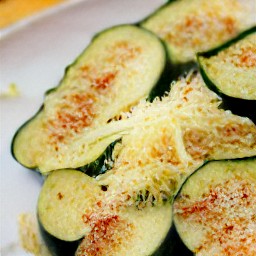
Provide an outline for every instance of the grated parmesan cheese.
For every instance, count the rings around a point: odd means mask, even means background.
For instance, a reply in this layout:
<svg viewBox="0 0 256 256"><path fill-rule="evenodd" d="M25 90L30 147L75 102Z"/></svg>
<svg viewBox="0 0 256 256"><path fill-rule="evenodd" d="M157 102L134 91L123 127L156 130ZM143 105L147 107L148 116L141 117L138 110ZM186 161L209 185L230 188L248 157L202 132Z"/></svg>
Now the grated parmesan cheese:
<svg viewBox="0 0 256 256"><path fill-rule="evenodd" d="M39 234L39 230L36 217L33 214L29 213L21 213L18 218L19 234L21 246L25 251L32 254L32 255L39 256L51 256L51 255L46 246L42 242Z"/></svg>
<svg viewBox="0 0 256 256"><path fill-rule="evenodd" d="M249 119L233 115L230 111L225 111L218 108L220 101L216 94L209 90L204 84L199 74L190 74L173 85L170 93L162 99L156 99L153 103L143 102L133 109L128 121L134 124L133 129L123 136L121 145L118 145L118 152L115 152L116 158L112 170L98 177L99 182L103 185L107 185L109 189L105 193L105 200L113 203L112 200L129 204L133 204L139 196L146 199L144 203L159 203L171 197L177 190L184 179L207 160L244 157L256 154L256 127ZM139 204L145 200L138 200Z"/></svg>

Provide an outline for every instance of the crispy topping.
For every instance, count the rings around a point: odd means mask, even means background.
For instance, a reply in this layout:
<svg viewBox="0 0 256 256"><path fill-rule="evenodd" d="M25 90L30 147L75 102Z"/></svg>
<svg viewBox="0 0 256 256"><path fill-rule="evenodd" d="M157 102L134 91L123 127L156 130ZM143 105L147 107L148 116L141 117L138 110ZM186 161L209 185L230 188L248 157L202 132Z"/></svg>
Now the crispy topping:
<svg viewBox="0 0 256 256"><path fill-rule="evenodd" d="M58 192L57 197L60 201L64 196L61 192Z"/></svg>
<svg viewBox="0 0 256 256"><path fill-rule="evenodd" d="M213 138L212 138L211 134L210 137L207 131L205 131L197 129L189 129L184 132L184 141L186 149L187 152L196 160L204 159L209 155L210 151L212 151L213 144L211 143Z"/></svg>
<svg viewBox="0 0 256 256"><path fill-rule="evenodd" d="M89 234L85 237L80 246L77 252L76 256L99 256L112 255L118 252L118 248L122 245L123 246L125 242L130 236L133 225L122 219L118 215L112 214L107 214L93 213L91 214L87 214L83 215L83 219L84 223L90 226L91 230Z"/></svg>
<svg viewBox="0 0 256 256"><path fill-rule="evenodd" d="M99 178L103 185L109 185L108 191L111 198L114 194L119 196L130 196L129 202L137 202L141 205L153 202L159 204L172 195L180 182L179 177L184 174L188 175L199 167L205 160L220 159L222 156L227 158L234 152L233 156L239 157L240 150L248 149L248 151L255 150L256 142L256 132L255 125L248 120L235 116L228 112L218 109L218 104L216 100L216 96L200 82L201 77L197 75L193 78L180 81L173 86L169 96L156 100L152 103L142 103L134 109L130 120L139 117L136 121L136 125L130 133L124 136L116 155L113 167L109 172ZM178 107L184 95L189 101Z"/></svg>
<svg viewBox="0 0 256 256"><path fill-rule="evenodd" d="M114 63L121 66L121 67L125 67L128 62L129 61L133 59L139 54L143 51L142 50L140 47L131 45L126 41L118 41L113 47L109 48L109 57L106 58L106 61L110 63Z"/></svg>
<svg viewBox="0 0 256 256"><path fill-rule="evenodd" d="M202 47L206 47L205 44L222 41L233 36L237 33L234 17L230 16L220 16L213 10L208 10L198 13L193 14L189 14L184 18L176 22L172 27L167 29L165 27L166 32L163 32L163 38L170 43L179 47L188 47L201 50Z"/></svg>
<svg viewBox="0 0 256 256"><path fill-rule="evenodd" d="M202 230L205 230L205 235L199 246L195 250L196 253L201 253L204 255L224 255L226 256L241 255L251 256L256 255L256 231L256 187L255 183L242 180L239 178L227 180L224 184L216 185L210 189L209 193L205 194L201 200L191 203L186 195L182 196L180 200L174 205L176 214L180 215L184 219L195 225L200 225Z"/></svg>
<svg viewBox="0 0 256 256"><path fill-rule="evenodd" d="M116 78L119 74L121 69L122 69L141 52L141 48L132 45L128 42L124 41L120 41L107 49L107 55L98 64L90 65L85 65L80 67L77 79L80 80L89 85L86 90L78 89L76 85L73 86L73 93L69 91L62 97L56 111L55 116L47 121L46 127L49 132L49 137L51 142L56 145L54 150L58 151L58 143L63 143L66 137L71 137L75 134L81 133L83 129L92 125L94 120L98 115L98 109L97 104L101 105L105 102L104 98L107 93L110 94Z"/></svg>
<svg viewBox="0 0 256 256"><path fill-rule="evenodd" d="M239 145L240 147L244 147L253 148L256 143L256 134L255 129L252 125L237 123L229 123L225 125L215 127L215 132L213 129L211 134L208 133L210 132L199 129L187 129L184 133L184 140L186 151L195 159L209 159L214 152L216 150L220 149L223 144L235 145Z"/></svg>
<svg viewBox="0 0 256 256"><path fill-rule="evenodd" d="M114 73L110 73L100 78L97 78L95 81L96 87L95 85L96 90L100 90L102 92L106 90L112 83L116 75Z"/></svg>
<svg viewBox="0 0 256 256"><path fill-rule="evenodd" d="M211 61L218 61L222 60L224 64L228 63L232 63L235 67L242 68L255 68L256 66L256 35L253 34L246 37L245 40L241 40L224 50L219 52L216 56L211 57Z"/></svg>
<svg viewBox="0 0 256 256"><path fill-rule="evenodd" d="M160 138L157 138L157 141L154 141L151 146L150 151L150 155L155 161L159 161L162 163L169 163L176 166L176 165L180 164L180 158L176 149L174 146L175 142L174 144L173 134L165 128L164 127L161 131Z"/></svg>
<svg viewBox="0 0 256 256"><path fill-rule="evenodd" d="M229 56L228 60L234 65L237 67L246 68L255 68L256 66L256 44L253 48L253 46L241 47L241 49L239 51L235 52ZM224 53L225 55L225 52Z"/></svg>
<svg viewBox="0 0 256 256"><path fill-rule="evenodd" d="M63 142L66 136L72 136L73 134L81 132L82 129L91 125L94 117L95 119L95 114L93 110L93 105L97 100L94 95L84 94L73 94L64 96L64 102L59 108L55 115L55 118L48 120L47 127L50 134L48 135L53 143Z"/></svg>
<svg viewBox="0 0 256 256"><path fill-rule="evenodd" d="M110 88L111 85L113 85L114 80L116 77L118 73L117 71L108 71L102 73L102 74L95 68L87 65L80 68L81 73L80 76L84 79L86 79L90 84L90 88L88 89L92 91L90 92L96 95L95 96L99 95L105 92L106 90L104 89Z"/></svg>

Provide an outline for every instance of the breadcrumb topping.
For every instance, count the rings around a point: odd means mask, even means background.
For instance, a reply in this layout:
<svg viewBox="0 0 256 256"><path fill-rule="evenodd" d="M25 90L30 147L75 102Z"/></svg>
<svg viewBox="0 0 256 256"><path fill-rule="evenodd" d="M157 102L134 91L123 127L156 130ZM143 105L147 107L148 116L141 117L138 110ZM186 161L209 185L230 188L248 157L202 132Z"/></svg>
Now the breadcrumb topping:
<svg viewBox="0 0 256 256"><path fill-rule="evenodd" d="M81 256L85 255L90 256L100 256L111 255L118 252L120 246L124 247L126 242L128 241L131 236L131 232L133 225L122 219L119 215L113 214L101 214L97 213L85 214L83 216L84 223L90 225L91 231L86 235L78 249L76 256Z"/></svg>
<svg viewBox="0 0 256 256"><path fill-rule="evenodd" d="M256 34L252 34L252 35L246 37L245 39L233 44L233 45L226 49L222 51L218 54L212 58L214 61L215 58L224 62L225 64L230 63L237 67L249 69L247 68L255 68L256 66Z"/></svg>

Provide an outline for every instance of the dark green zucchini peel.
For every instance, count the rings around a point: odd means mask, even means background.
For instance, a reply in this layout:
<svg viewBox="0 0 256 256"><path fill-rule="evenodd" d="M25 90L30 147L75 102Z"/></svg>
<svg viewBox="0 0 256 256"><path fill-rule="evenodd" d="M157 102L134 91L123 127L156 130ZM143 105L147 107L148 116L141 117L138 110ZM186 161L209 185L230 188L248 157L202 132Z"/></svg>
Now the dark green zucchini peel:
<svg viewBox="0 0 256 256"><path fill-rule="evenodd" d="M113 128L113 121L117 120L122 112L127 111L141 100L147 98L151 91L155 87L163 73L166 62L166 51L161 41L151 32L133 25L121 25L103 31L95 36L92 41L82 54L67 68L65 74L58 87L48 91L45 96L44 104L38 113L18 130L12 142L12 152L15 159L24 166L30 168L38 168L41 173L46 173L55 169L70 168L78 168L90 163L99 157L109 144L121 137L122 128Z"/></svg>
<svg viewBox="0 0 256 256"><path fill-rule="evenodd" d="M255 2L252 0L245 1L233 0L217 0L213 1L197 0L180 0L178 1L170 1L161 7L148 17L140 22L141 26L153 32L161 38L166 44L171 62L176 64L179 63L185 63L194 60L197 52L205 51L213 48L221 44L237 35L242 31L254 25L255 25Z"/></svg>
<svg viewBox="0 0 256 256"><path fill-rule="evenodd" d="M233 113L250 117L256 123L256 26L250 29L245 31L235 38L221 46L207 52L199 53L197 57L201 72L204 79L209 88L213 90L223 98L223 107L232 111Z"/></svg>
<svg viewBox="0 0 256 256"><path fill-rule="evenodd" d="M256 158L248 158L244 159L217 161L209 162L194 173L184 184L174 202L173 209L175 228L186 246L196 255L204 256L215 255L221 256L232 255L239 255L254 256L256 252L255 246L256 242L255 216L256 210Z"/></svg>

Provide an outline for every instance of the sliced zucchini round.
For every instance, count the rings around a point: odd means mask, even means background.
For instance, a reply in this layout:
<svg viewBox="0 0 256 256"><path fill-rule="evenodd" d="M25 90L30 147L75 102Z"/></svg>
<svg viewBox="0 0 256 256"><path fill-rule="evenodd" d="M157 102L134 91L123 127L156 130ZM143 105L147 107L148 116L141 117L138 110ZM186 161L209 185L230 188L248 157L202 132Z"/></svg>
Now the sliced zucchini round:
<svg viewBox="0 0 256 256"><path fill-rule="evenodd" d="M109 128L111 121L116 119L122 111L127 111L142 99L147 97L156 85L164 70L166 61L166 53L163 44L153 33L133 25L121 25L103 31L96 35L85 51L66 70L65 74L58 87L47 91L43 106L37 114L17 131L12 144L12 153L16 160L26 167L39 169L41 173L49 172L54 169L71 168L77 168L93 161L102 153L109 144L120 137ZM96 128L100 128L100 132L95 132Z"/></svg>
<svg viewBox="0 0 256 256"><path fill-rule="evenodd" d="M195 59L196 52L208 50L223 43L251 26L255 25L255 0L247 0L243 1L239 0L216 0L212 1L198 0L181 0L179 1L171 1L160 8L140 23L141 26L146 28L158 35L166 44L169 53L169 57L173 63L183 63Z"/></svg>
<svg viewBox="0 0 256 256"><path fill-rule="evenodd" d="M202 53L198 53L198 61L202 75L206 84L223 98L224 103L224 107L229 108L235 113L242 115L246 115L256 121L256 26L250 29L245 31L237 37L215 49Z"/></svg>
<svg viewBox="0 0 256 256"><path fill-rule="evenodd" d="M217 161L209 162L193 174L184 184L174 202L173 208L174 210L174 220L175 226L181 238L190 250L197 255L203 256L216 255L220 256L233 255L241 255L252 256L256 254L256 223L255 219L256 209L256 158L248 158L250 159Z"/></svg>
<svg viewBox="0 0 256 256"><path fill-rule="evenodd" d="M51 173L47 178L44 184L38 200L38 219L40 224L43 237L46 244L54 255L74 255L78 256L87 255L129 255L144 256L153 254L155 252L166 251L171 242L165 240L172 225L172 205L168 203L153 207L152 205L140 209L134 204L127 205L125 202L118 201L118 198L113 198L112 202L103 200L107 189L100 186L95 179L90 177L83 173L75 170L58 170Z"/></svg>

